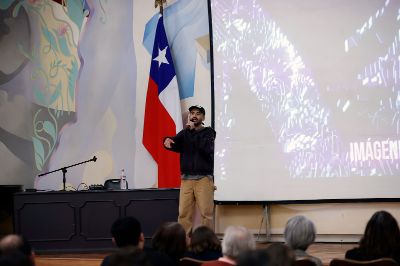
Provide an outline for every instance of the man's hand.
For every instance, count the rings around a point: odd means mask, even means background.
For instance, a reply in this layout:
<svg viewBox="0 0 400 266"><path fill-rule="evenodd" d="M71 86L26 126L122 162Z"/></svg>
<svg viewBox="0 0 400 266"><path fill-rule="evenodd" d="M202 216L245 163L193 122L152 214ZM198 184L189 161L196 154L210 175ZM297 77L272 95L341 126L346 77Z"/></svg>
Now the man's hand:
<svg viewBox="0 0 400 266"><path fill-rule="evenodd" d="M193 122L189 120L186 125L186 129L187 128L191 130L195 128L194 122Z"/></svg>
<svg viewBox="0 0 400 266"><path fill-rule="evenodd" d="M164 146L169 149L172 148L172 144L176 143L170 138L166 138L164 141Z"/></svg>

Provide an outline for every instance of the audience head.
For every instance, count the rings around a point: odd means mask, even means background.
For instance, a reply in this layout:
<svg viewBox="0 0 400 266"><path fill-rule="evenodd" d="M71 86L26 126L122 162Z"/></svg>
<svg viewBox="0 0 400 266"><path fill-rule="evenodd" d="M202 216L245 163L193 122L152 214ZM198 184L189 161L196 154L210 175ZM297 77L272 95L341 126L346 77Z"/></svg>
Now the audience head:
<svg viewBox="0 0 400 266"><path fill-rule="evenodd" d="M201 253L207 250L210 250L221 251L221 245L220 241L216 235L213 230L206 226L199 226L193 231L190 244L188 248L190 252L197 253Z"/></svg>
<svg viewBox="0 0 400 266"><path fill-rule="evenodd" d="M314 242L316 235L316 230L314 225L312 221L303 216L295 216L290 218L287 223L284 231L284 235L285 241L288 246L294 250L299 249L304 251Z"/></svg>
<svg viewBox="0 0 400 266"><path fill-rule="evenodd" d="M182 258L186 250L186 233L182 225L176 222L167 222L160 226L153 236L152 243L153 248L158 251L164 253L174 260L178 260Z"/></svg>
<svg viewBox="0 0 400 266"><path fill-rule="evenodd" d="M0 266L33 266L35 265L33 259L29 256L18 250L13 250L15 251L10 251L1 255L0 258Z"/></svg>
<svg viewBox="0 0 400 266"><path fill-rule="evenodd" d="M236 260L240 253L244 252L248 250L255 249L255 241L252 234L244 227L240 226L230 226L225 229L224 236L222 243L222 251L223 255L231 259Z"/></svg>
<svg viewBox="0 0 400 266"><path fill-rule="evenodd" d="M141 226L138 220L130 216L126 216L128 217L123 217L118 219L112 224L111 231L114 243L119 247L136 246L143 243L144 239L142 231Z"/></svg>
<svg viewBox="0 0 400 266"><path fill-rule="evenodd" d="M400 249L400 232L398 224L395 218L389 213L385 211L378 211L372 216L368 222L363 236L360 241L360 248L366 251L370 255L374 257L390 257L395 255Z"/></svg>
<svg viewBox="0 0 400 266"><path fill-rule="evenodd" d="M266 250L267 254L270 259L268 266L294 266L295 264L295 256L292 250L287 246L283 244L278 243L274 243L269 246Z"/></svg>
<svg viewBox="0 0 400 266"><path fill-rule="evenodd" d="M237 262L237 266L270 266L270 259L268 254L267 254L266 250L262 249L258 249L260 250L249 250L244 252L238 256Z"/></svg>
<svg viewBox="0 0 400 266"><path fill-rule="evenodd" d="M111 255L110 258L108 265L111 266L151 266L150 262L148 260L146 255L143 250L138 247L127 247L129 248L124 248Z"/></svg>
<svg viewBox="0 0 400 266"><path fill-rule="evenodd" d="M11 234L4 237L0 240L0 253L2 254L12 252L17 250L30 257L33 253L31 246L25 237L19 235L13 234Z"/></svg>

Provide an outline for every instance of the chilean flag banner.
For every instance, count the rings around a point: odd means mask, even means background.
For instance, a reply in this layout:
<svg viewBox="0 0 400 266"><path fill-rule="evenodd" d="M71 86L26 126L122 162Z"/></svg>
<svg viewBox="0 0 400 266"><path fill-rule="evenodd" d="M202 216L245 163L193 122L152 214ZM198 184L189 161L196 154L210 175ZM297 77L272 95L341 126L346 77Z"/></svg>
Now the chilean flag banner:
<svg viewBox="0 0 400 266"><path fill-rule="evenodd" d="M174 67L163 23L163 17L160 16L157 25L153 49L145 108L143 136L143 144L156 162L158 166L158 188L174 188L180 186L180 175L179 154L165 149L163 145L163 141L166 136L175 136L182 128L182 117L180 103L179 91Z"/></svg>

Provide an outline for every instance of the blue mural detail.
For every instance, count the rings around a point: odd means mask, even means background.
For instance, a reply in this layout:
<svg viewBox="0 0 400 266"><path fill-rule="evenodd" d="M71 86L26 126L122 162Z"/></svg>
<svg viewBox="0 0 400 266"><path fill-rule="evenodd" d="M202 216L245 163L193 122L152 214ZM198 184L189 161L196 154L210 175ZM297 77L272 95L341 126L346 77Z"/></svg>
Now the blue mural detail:
<svg viewBox="0 0 400 266"><path fill-rule="evenodd" d="M195 68L196 64L196 39L202 36L209 34L208 21L207 1L203 0L181 0L165 8L164 13L164 23L168 41L172 51L172 56L175 64L176 72L180 93L180 98L185 99L194 95ZM148 52L151 54L157 22L159 14L157 13L147 22L144 33L143 44Z"/></svg>

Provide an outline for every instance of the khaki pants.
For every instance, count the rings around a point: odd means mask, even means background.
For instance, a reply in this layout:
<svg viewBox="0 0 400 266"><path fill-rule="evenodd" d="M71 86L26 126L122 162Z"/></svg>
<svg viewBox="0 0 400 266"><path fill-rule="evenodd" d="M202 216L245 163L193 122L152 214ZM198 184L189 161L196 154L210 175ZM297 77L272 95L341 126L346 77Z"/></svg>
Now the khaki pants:
<svg viewBox="0 0 400 266"><path fill-rule="evenodd" d="M179 214L178 221L184 228L187 234L191 233L192 227L193 215L195 203L197 205L200 211L201 217L201 224L213 228L213 213L214 205L213 201L214 185L212 180L208 177L202 177L201 179L195 180L181 180L180 196L179 205Z"/></svg>

